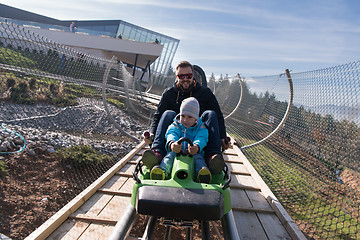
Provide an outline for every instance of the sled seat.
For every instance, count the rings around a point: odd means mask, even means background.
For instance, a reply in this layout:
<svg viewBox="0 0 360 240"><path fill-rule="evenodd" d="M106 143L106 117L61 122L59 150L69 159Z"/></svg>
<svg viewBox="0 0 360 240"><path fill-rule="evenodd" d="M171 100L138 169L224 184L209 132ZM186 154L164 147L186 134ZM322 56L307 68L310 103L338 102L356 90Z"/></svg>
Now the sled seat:
<svg viewBox="0 0 360 240"><path fill-rule="evenodd" d="M178 188L158 186L143 186L139 188L136 201L136 209L139 214L149 215L159 217L187 220L210 220L212 221L221 219L224 213L224 198L220 191L205 189L194 189Z"/></svg>

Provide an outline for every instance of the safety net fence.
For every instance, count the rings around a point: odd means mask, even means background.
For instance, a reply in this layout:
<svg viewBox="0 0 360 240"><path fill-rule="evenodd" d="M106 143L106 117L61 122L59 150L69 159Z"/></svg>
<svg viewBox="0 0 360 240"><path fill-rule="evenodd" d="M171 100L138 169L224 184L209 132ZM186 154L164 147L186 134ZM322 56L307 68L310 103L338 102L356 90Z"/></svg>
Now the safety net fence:
<svg viewBox="0 0 360 240"><path fill-rule="evenodd" d="M360 218L359 214L360 194L360 130L360 61L339 66L318 70L300 73L292 73L287 71L277 76L254 77L250 78L238 76L234 77L227 77L209 84L213 89L222 106L226 120L227 131L235 140L245 155L297 224L309 239L360 239Z"/></svg>
<svg viewBox="0 0 360 240"><path fill-rule="evenodd" d="M0 142L0 233L13 239L23 239L43 223L98 178L137 145L142 133L148 127L149 109L136 88L143 89L128 72L127 67L120 62L101 59L59 44L35 34L18 25L2 21L0 25L0 117L1 121ZM136 114L131 109L136 108Z"/></svg>
<svg viewBox="0 0 360 240"><path fill-rule="evenodd" d="M0 114L1 118L0 141L0 238L5 235L14 239L23 239L49 218L105 172L134 147L141 137L142 132L147 129L158 97L150 93L151 86L147 86L131 76L126 66L115 59L104 60L53 42L12 23L0 22ZM276 76L257 77L231 76L209 79L208 85L216 95L225 117L228 132L303 232L311 239L359 239L360 220L359 216L360 146L359 142L360 106L359 61L326 69L297 73L285 72Z"/></svg>

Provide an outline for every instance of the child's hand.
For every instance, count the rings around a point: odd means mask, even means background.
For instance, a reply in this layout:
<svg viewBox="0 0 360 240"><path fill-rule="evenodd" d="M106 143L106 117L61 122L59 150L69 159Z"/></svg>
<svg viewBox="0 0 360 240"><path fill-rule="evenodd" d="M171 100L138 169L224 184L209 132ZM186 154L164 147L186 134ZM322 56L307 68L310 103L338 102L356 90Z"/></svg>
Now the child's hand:
<svg viewBox="0 0 360 240"><path fill-rule="evenodd" d="M178 144L178 142L173 142L171 145L171 150L176 153L180 153L182 144Z"/></svg>
<svg viewBox="0 0 360 240"><path fill-rule="evenodd" d="M189 144L188 149L189 153L192 155L194 155L198 153L199 151L199 146L197 145L190 146Z"/></svg>

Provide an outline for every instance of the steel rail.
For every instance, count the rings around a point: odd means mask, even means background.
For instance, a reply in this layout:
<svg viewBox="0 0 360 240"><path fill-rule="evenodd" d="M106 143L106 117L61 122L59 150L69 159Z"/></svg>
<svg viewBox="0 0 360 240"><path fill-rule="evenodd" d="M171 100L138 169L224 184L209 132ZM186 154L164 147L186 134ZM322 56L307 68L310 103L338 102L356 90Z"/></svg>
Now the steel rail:
<svg viewBox="0 0 360 240"><path fill-rule="evenodd" d="M114 125L118 130L137 142L141 141L123 129L115 120L111 114L107 103L106 96L106 88L107 80L110 70L112 66L116 60L116 58L117 57L113 56L105 72L103 77L102 92L103 99L105 110L106 111L109 118Z"/></svg>
<svg viewBox="0 0 360 240"><path fill-rule="evenodd" d="M243 83L241 79L240 74L237 74L238 78L239 78L240 86L241 90L239 100L236 106L230 114L228 114L225 118L224 116L224 120L225 120L231 116L231 115L237 111L241 104L243 97Z"/></svg>
<svg viewBox="0 0 360 240"><path fill-rule="evenodd" d="M267 140L271 137L279 130L282 128L288 117L293 103L293 84L290 73L288 69L285 70L287 76L289 85L290 93L290 97L288 105L285 113L283 118L276 128L267 136L259 141L248 145L243 146L239 149L243 150L256 146L262 143Z"/></svg>

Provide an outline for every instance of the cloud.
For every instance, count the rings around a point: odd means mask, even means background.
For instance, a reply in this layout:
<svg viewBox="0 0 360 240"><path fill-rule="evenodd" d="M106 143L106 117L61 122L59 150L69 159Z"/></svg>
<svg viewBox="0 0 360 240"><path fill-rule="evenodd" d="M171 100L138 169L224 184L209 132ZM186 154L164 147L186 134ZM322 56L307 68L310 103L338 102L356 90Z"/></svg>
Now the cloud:
<svg viewBox="0 0 360 240"><path fill-rule="evenodd" d="M3 0L4 4L63 20L117 19L126 21L181 40L174 61L185 59L193 61L203 66L208 72L236 74L238 72L245 72L253 75L283 72L285 67L302 70L309 70L358 59L359 54L358 41L359 43L360 24L356 9L358 3L346 3L336 0L320 1L300 1L294 2L253 0L249 1L231 0L227 1L207 0L192 1L188 0L177 2L166 0L86 0L53 2L41 0L26 1L22 0Z"/></svg>
<svg viewBox="0 0 360 240"><path fill-rule="evenodd" d="M218 4L214 3L210 4L207 0L197 1L196 2L192 1L183 1L177 2L171 1L151 0L153 1L141 0L130 0L132 1L124 0L95 0L91 2L106 3L124 5L132 5L139 6L143 7L148 6L160 8L175 9L187 9L191 11L200 11L217 12L231 14L238 14L239 12L234 11L233 8L227 8L226 3L222 2Z"/></svg>

